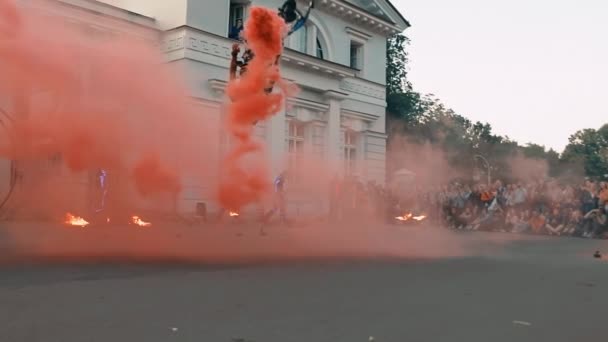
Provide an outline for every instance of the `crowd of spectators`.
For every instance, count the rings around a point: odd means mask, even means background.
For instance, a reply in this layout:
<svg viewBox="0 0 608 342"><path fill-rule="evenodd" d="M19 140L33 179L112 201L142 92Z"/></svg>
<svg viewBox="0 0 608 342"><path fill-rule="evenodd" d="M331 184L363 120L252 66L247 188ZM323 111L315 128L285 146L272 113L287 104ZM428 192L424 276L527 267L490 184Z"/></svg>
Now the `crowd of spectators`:
<svg viewBox="0 0 608 342"><path fill-rule="evenodd" d="M475 230L554 235L565 235L592 238L602 238L607 237L608 183L587 181L577 186L561 184L555 180L524 183L517 183L505 185L498 181L490 185L482 184L471 186L455 183L442 189L436 196L436 213L442 217L449 228L462 230Z"/></svg>
<svg viewBox="0 0 608 342"><path fill-rule="evenodd" d="M330 198L330 218L337 219L372 214L394 223L396 217L409 213L428 216L428 220L455 230L486 231L493 231L593 238L608 238L608 183L588 180L581 184L574 185L561 183L556 180L547 180L506 184L499 181L489 184L468 184L454 182L447 186L424 190L415 186L404 195L396 193L374 183L363 184L355 178L349 178L339 181L333 180Z"/></svg>

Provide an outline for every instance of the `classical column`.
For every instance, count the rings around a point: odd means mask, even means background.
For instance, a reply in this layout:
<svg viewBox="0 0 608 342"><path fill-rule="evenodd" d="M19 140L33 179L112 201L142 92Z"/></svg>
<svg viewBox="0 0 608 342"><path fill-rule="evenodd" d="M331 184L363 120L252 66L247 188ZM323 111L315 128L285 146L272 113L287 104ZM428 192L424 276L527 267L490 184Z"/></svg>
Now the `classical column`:
<svg viewBox="0 0 608 342"><path fill-rule="evenodd" d="M328 90L324 94L328 101L329 107L326 117L327 118L326 137L327 135L326 144L326 159L330 168L331 168L333 172L341 172L340 163L343 157L341 151L340 129L341 109L341 101L347 97L347 94L332 90Z"/></svg>

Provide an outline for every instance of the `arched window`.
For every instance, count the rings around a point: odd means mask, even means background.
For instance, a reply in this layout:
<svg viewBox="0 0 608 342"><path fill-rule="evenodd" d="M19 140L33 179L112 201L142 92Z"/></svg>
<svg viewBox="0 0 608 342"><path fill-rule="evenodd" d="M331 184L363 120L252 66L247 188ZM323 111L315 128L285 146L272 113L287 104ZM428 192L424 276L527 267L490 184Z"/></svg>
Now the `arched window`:
<svg viewBox="0 0 608 342"><path fill-rule="evenodd" d="M292 34L288 41L287 46L294 50L314 56L321 59L325 59L329 58L326 41L318 28L313 24L309 22L302 28Z"/></svg>
<svg viewBox="0 0 608 342"><path fill-rule="evenodd" d="M293 49L303 53L307 53L308 47L308 42L309 36L308 34L310 30L310 25L306 25L300 29L292 34L290 42L290 47Z"/></svg>

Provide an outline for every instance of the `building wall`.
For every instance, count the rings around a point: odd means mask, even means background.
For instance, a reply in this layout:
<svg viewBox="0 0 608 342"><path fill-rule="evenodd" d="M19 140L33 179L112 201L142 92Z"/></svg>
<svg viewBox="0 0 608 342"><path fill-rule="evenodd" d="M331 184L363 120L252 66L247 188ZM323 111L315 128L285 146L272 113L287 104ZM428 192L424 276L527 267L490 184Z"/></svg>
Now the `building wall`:
<svg viewBox="0 0 608 342"><path fill-rule="evenodd" d="M205 31L218 35L227 36L229 27L227 20L229 15L230 1L207 0L203 1L199 0L188 0L187 17L187 25Z"/></svg>
<svg viewBox="0 0 608 342"><path fill-rule="evenodd" d="M166 30L169 29L187 24L187 16L188 0L101 0L101 1L134 13L138 13L149 17L154 18L160 29ZM198 2L206 2L204 0ZM77 0L82 2L84 0Z"/></svg>
<svg viewBox="0 0 608 342"><path fill-rule="evenodd" d="M364 42L364 66L357 76L380 84L385 84L385 60L386 36L378 34L358 25L326 12L318 7L311 14L310 21L321 28L321 32L326 40L329 47L329 59L333 62L345 65L350 65L350 42L354 35L347 33L347 28L351 28L364 34L370 36ZM250 5L263 6L270 8L278 8L283 2L283 0L253 0ZM211 3L215 3L213 12L217 14L217 18L221 18L221 15L225 15L220 4L226 3L226 0L207 0ZM210 10L202 8L204 7L210 7L206 5L201 7L200 12L192 15L201 17ZM298 3L303 11L306 7L307 1ZM229 25L226 19L224 25L227 29ZM220 10L215 9L216 5Z"/></svg>
<svg viewBox="0 0 608 342"><path fill-rule="evenodd" d="M304 153L324 162L331 173L345 173L345 139L347 132L357 139L353 144L356 149L355 169L347 171L366 180L384 183L386 145L385 124L385 47L387 35L353 20L348 20L324 7L320 6L311 13L308 48L305 54L287 48L282 59L283 76L299 85L301 90L276 116L257 125L255 132L258 137L266 142L274 176L286 168L289 155L289 124L293 123L303 127ZM223 119L226 114L224 88L227 83L231 47L234 42L228 39L230 0L175 0L169 1L125 0L115 3L128 10L154 18L161 29L166 30L162 34L162 48L167 60L182 72L191 92L193 103L200 113L200 125L215 128L218 135L204 141L216 141L218 146L200 146L201 149L217 151L208 163L215 166L215 171L207 174L206 178L187 175L182 179L184 190L177 200L177 208L182 212L193 212L197 202L204 201L212 211L216 208L213 184L220 171L221 159L228 145L226 136L222 131ZM350 40L363 44L363 62L360 70L350 68ZM302 196L296 199L296 210L321 206L318 194L309 193L310 197ZM324 60L312 56L316 45L312 40L318 34L323 42ZM283 0L253 0L252 4L278 8ZM203 142L184 142L191 150ZM94 17L86 17L85 21L94 22ZM288 47L294 47L291 40L287 42ZM105 13L107 17L117 13Z"/></svg>
<svg viewBox="0 0 608 342"><path fill-rule="evenodd" d="M383 183L386 145L385 126L385 60L386 34L380 33L331 13L327 9L318 8L311 13L310 23L314 34L320 36L324 46L324 60L286 49L282 63L283 76L299 85L302 89L281 112L266 122L257 124L256 134L267 143L274 175L287 167L289 122L298 123L304 127L305 152L326 162L328 169L344 173L344 137L346 131L355 131L357 138L356 169L348 171L368 180ZM185 26L164 33L164 51L169 62L178 64L183 71L193 97L198 100L205 117L218 116L207 123L216 126L220 132L224 114L221 104L224 100L223 88L228 80L228 68L232 41L228 39L230 2L225 0L215 0L201 1L189 0L187 4ZM180 199L180 208L186 211L198 201L207 201L213 208L213 194L211 189L193 181L187 187ZM362 52L363 58L360 70L350 69L350 40L363 44ZM249 3L277 9L283 0L254 0ZM160 23L167 23L176 14L160 10L153 15ZM146 13L145 6L136 0L129 0L137 5L129 9ZM226 147L220 142L227 137L219 137L218 149L220 157ZM297 207L308 206L306 199L299 197ZM307 53L314 54L313 41L308 41ZM287 43L287 47L293 47L293 37Z"/></svg>

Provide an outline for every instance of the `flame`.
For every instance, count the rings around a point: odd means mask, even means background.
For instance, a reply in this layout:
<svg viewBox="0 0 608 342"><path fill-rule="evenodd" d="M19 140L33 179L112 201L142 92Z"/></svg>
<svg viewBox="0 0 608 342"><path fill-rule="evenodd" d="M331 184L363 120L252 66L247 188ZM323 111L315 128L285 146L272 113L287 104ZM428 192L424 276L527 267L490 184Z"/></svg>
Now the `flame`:
<svg viewBox="0 0 608 342"><path fill-rule="evenodd" d="M230 214L229 212L230 217L238 217L240 214L236 212L231 211Z"/></svg>
<svg viewBox="0 0 608 342"><path fill-rule="evenodd" d="M109 223L110 223L110 218L107 218L106 222Z"/></svg>
<svg viewBox="0 0 608 342"><path fill-rule="evenodd" d="M406 214L402 216L394 217L398 220L403 221L407 221L413 217L413 214L411 213L407 213L409 214Z"/></svg>
<svg viewBox="0 0 608 342"><path fill-rule="evenodd" d="M72 215L71 213L66 213L66 219L65 223L74 226L85 227L90 224L89 223L89 222L80 217Z"/></svg>
<svg viewBox="0 0 608 342"><path fill-rule="evenodd" d="M407 213L406 215L400 216L394 218L400 221L408 221L412 219L416 221L422 221L428 217L425 215L421 215L415 216L411 213Z"/></svg>
<svg viewBox="0 0 608 342"><path fill-rule="evenodd" d="M139 216L132 216L132 223L133 223L137 225L142 227L146 227L151 226L151 223L143 221Z"/></svg>

